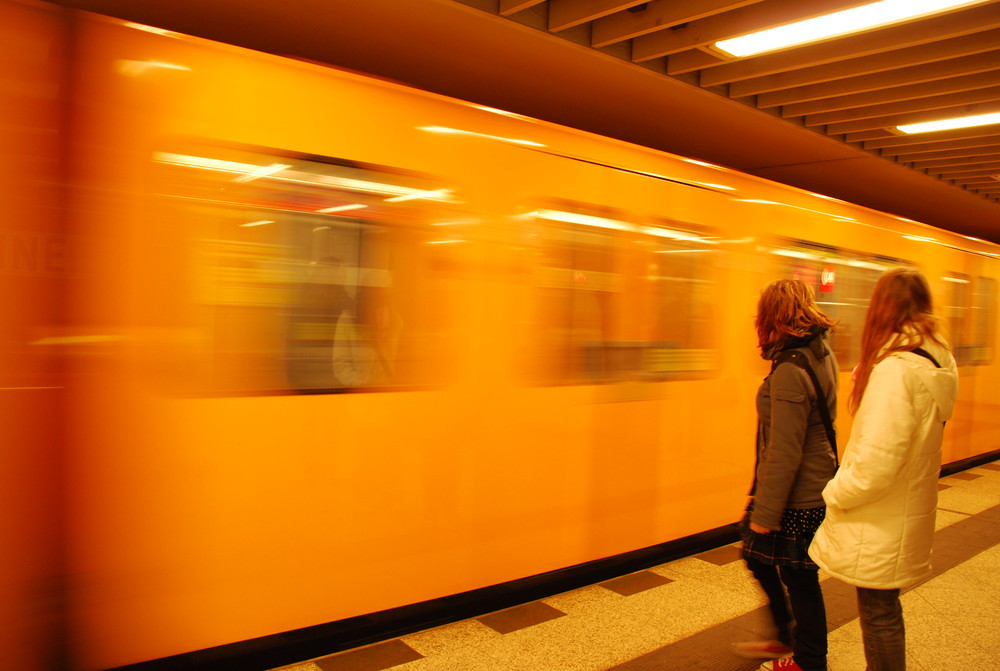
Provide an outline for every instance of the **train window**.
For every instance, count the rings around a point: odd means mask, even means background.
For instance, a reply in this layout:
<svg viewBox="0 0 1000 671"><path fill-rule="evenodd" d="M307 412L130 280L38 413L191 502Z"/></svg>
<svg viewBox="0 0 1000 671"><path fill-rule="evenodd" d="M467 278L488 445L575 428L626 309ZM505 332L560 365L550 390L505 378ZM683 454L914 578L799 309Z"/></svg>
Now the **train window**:
<svg viewBox="0 0 1000 671"><path fill-rule="evenodd" d="M620 309L623 286L620 271L616 264L619 240L614 233L632 226L617 212L589 207L576 207L565 204L537 209L530 218L534 223L531 234L534 244L536 285L539 290L535 313L530 320L536 356L531 363L530 377L543 384L586 384L612 381L617 378L613 348L609 345L616 340L616 314Z"/></svg>
<svg viewBox="0 0 1000 671"><path fill-rule="evenodd" d="M541 384L594 384L638 380L653 381L690 375L702 375L713 367L710 264L701 252L711 251L714 242L708 237L665 221L639 224L637 217L607 208L563 202L550 202L529 213L530 236L535 257L535 283L538 296L533 314L529 319L534 357L529 357L529 378Z"/></svg>
<svg viewBox="0 0 1000 671"><path fill-rule="evenodd" d="M973 361L973 351L976 347L969 339L973 336L970 332L969 316L972 294L971 277L962 273L949 272L946 276L942 277L946 284L946 302L943 313L948 325L948 333L957 363L961 366L970 365Z"/></svg>
<svg viewBox="0 0 1000 671"><path fill-rule="evenodd" d="M640 253L639 268L629 275L637 279L637 290L631 293L638 302L636 316L640 323L638 334L643 338L640 379L655 380L697 375L711 370L715 365L713 332L714 314L712 259L717 243L713 236L686 223L662 220L640 228L640 235L632 249Z"/></svg>
<svg viewBox="0 0 1000 671"><path fill-rule="evenodd" d="M291 391L304 393L411 388L439 383L446 370L447 335L451 311L447 278L441 270L431 224L451 209L454 191L429 179L382 168L304 156L215 147L155 155L170 184L171 219L186 223L192 268L191 303L184 317L197 345L199 386L213 393Z"/></svg>
<svg viewBox="0 0 1000 671"><path fill-rule="evenodd" d="M996 310L996 282L993 278L977 277L973 297L973 312L972 316L974 349L972 357L974 365L985 365L991 363L993 359L993 346L995 330Z"/></svg>
<svg viewBox="0 0 1000 671"><path fill-rule="evenodd" d="M786 241L770 251L781 259L784 269L779 273L783 276L801 280L813 287L818 305L832 319L837 322L830 339L841 370L850 370L855 366L860 355L861 337L871 297L879 277L889 268L910 265L898 259L857 254L827 246L803 241Z"/></svg>

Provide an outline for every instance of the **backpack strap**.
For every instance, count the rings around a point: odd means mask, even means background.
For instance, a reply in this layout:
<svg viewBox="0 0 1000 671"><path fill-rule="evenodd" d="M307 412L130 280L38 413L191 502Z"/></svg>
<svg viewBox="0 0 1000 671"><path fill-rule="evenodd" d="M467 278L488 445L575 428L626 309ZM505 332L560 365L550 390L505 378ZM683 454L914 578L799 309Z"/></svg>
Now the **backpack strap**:
<svg viewBox="0 0 1000 671"><path fill-rule="evenodd" d="M836 434L826 398L815 372L803 353L793 350L786 350L776 358L773 370L782 363L790 362L805 370L809 376L816 392L818 409L822 419L835 459L835 463L839 469L839 458L837 450Z"/></svg>
<svg viewBox="0 0 1000 671"><path fill-rule="evenodd" d="M912 350L912 353L917 354L930 360L937 368L941 368L941 366L937 360L929 353L925 350L919 347Z"/></svg>
<svg viewBox="0 0 1000 671"><path fill-rule="evenodd" d="M941 368L941 365L939 363L930 353L923 349L918 347L911 351L913 353L926 358L932 362L937 368ZM942 425L945 426L947 422L942 422Z"/></svg>

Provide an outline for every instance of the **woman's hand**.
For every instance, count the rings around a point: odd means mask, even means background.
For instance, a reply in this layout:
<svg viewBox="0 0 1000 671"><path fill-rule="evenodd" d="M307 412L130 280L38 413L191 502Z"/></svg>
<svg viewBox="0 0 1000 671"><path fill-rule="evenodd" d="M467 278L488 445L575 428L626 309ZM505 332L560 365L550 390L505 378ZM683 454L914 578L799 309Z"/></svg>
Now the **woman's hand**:
<svg viewBox="0 0 1000 671"><path fill-rule="evenodd" d="M756 533L761 534L767 534L771 533L771 530L764 527L751 521L749 525L750 530Z"/></svg>

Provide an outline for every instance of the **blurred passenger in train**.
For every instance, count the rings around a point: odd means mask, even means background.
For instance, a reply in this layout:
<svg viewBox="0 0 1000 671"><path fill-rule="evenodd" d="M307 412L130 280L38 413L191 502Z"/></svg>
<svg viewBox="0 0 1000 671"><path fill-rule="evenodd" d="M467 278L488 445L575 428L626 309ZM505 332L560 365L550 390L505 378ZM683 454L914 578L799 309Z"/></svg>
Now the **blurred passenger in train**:
<svg viewBox="0 0 1000 671"><path fill-rule="evenodd" d="M737 651L746 657L771 658L760 669L792 671L826 671L827 637L825 608L816 566L806 551L824 515L822 491L837 469L833 421L836 417L837 369L836 359L826 340L833 323L816 305L812 289L800 280L779 280L765 287L759 299L756 320L759 347L763 358L772 362L770 373L757 390L757 462L750 503L740 527L745 561L766 594L778 640L737 643Z"/></svg>
<svg viewBox="0 0 1000 671"><path fill-rule="evenodd" d="M906 664L904 627L899 591L924 579L931 573L930 558L935 521L944 422L951 417L957 396L958 376L956 364L933 313L930 289L925 278L915 269L894 269L883 275L876 285L864 327L860 356L849 406L855 418L842 467L822 493L829 511L809 550L815 561L834 577L856 586L861 626L868 671L904 671Z"/></svg>
<svg viewBox="0 0 1000 671"><path fill-rule="evenodd" d="M346 290L346 269L341 259L332 256L319 259L311 263L307 278L300 286L296 302L292 309L289 322L288 351L288 375L292 386L301 389L326 389L346 386L337 380L331 362L337 325L343 314L354 309L354 302Z"/></svg>
<svg viewBox="0 0 1000 671"><path fill-rule="evenodd" d="M399 316L391 302L389 287L380 284L375 272L370 272L358 290L356 309L344 311L338 320L334 337L332 366L339 384L345 387L377 387L391 385L394 378L399 336L402 324Z"/></svg>

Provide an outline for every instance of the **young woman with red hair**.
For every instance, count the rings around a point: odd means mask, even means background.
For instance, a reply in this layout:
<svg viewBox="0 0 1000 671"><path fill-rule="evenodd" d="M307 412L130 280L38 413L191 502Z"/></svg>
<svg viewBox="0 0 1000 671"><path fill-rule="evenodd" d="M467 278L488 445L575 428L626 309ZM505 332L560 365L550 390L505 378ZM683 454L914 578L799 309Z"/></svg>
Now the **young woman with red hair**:
<svg viewBox="0 0 1000 671"><path fill-rule="evenodd" d="M759 299L756 320L759 347L763 358L772 362L771 371L758 390L756 401L758 418L756 467L750 505L740 526L745 562L766 593L778 640L737 644L737 651L747 657L776 658L760 668L793 671L826 671L827 638L825 609L816 566L806 552L825 510L821 492L837 468L833 424L836 414L838 364L825 339L834 323L817 307L811 287L798 280L779 280L765 287Z"/></svg>

